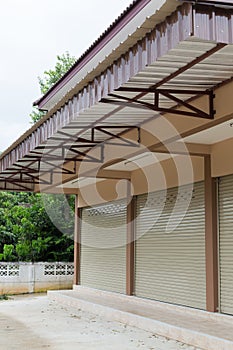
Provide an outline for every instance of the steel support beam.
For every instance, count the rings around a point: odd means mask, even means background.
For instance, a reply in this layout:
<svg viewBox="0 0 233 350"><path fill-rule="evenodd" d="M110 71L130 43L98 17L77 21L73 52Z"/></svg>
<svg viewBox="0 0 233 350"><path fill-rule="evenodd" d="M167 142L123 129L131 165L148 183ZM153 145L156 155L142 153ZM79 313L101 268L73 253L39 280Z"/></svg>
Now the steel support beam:
<svg viewBox="0 0 233 350"><path fill-rule="evenodd" d="M81 251L81 208L78 207L78 195L76 195L75 202L75 218L74 237L74 285L79 285L80 283L80 275Z"/></svg>
<svg viewBox="0 0 233 350"><path fill-rule="evenodd" d="M120 125L102 125L91 128L91 140L86 140L88 139L78 137L78 138L73 137L72 140L73 144L68 148L66 145L62 145L60 155L51 153L60 146L48 145L38 147L23 159L19 160L16 168L11 168L11 171L7 170L6 174L8 174L8 180L18 184L21 180L25 180L27 182L35 184L52 185L53 179L53 174L58 173L74 176L76 173L77 162L104 163L104 149L105 143L113 145L119 146L119 143L111 141L113 139L117 139L125 146L139 147L140 139L140 127L136 126ZM90 149L94 147L100 147L100 153L99 158L94 157L81 150L85 146L90 147ZM123 132L136 129L138 134L136 143L124 137ZM101 170L97 177L100 177L112 179L119 179L120 176L115 176L108 172L101 174ZM107 140L101 143L96 138L96 132L102 133L108 136ZM62 163L73 162L73 170L66 169ZM41 165L43 163L51 167L53 170L41 170ZM44 177L39 175L46 175L47 173L50 177L50 181L44 180ZM121 174L121 177L128 179L131 177L126 174ZM38 163L37 169L29 167L31 166L35 166L35 163ZM113 131L118 129L118 134ZM18 178L14 178L14 176L21 176ZM123 130L120 133L119 135L119 130ZM67 155L68 152L73 154ZM22 164L27 163L27 166ZM60 132L62 134L66 133Z"/></svg>
<svg viewBox="0 0 233 350"><path fill-rule="evenodd" d="M198 117L210 119L213 119L215 112L213 106L213 100L214 96L213 92L203 91L204 94L209 94L209 113L199 110L200 113L179 111L174 108L159 108L159 96L156 95L160 91L165 91L164 89L160 89L163 85L169 82L180 75L212 55L223 48L226 44L222 43L218 43L217 45L209 50L203 54L197 57L193 60L169 75L157 83L153 85L148 89L136 89L124 87L121 87L115 91L125 91L138 92L138 94L132 99L122 96L114 94L108 95L128 102L127 104L121 101L117 101L106 98L102 98L101 102L106 103L110 103L122 106L129 107L135 107L148 108L158 112L164 113L168 113ZM139 100L147 94L152 92L156 93L155 94L155 102L154 104L147 103ZM186 108L193 110L193 106L187 102L178 99L172 95L173 102L175 98L177 103L185 106L186 103ZM192 90L177 90L176 94L177 93L186 93L192 94ZM193 91L193 96L196 96L200 94L199 92ZM175 93L175 89L169 91L169 94ZM128 104L130 101L131 105Z"/></svg>
<svg viewBox="0 0 233 350"><path fill-rule="evenodd" d="M216 183L215 179L211 177L211 156L209 155L204 157L205 188L205 235L206 265L206 307L207 311L212 312L218 311L218 254L217 215L217 202Z"/></svg>
<svg viewBox="0 0 233 350"><path fill-rule="evenodd" d="M135 222L134 224L135 216L135 211L136 199L133 195L132 197L131 188L131 183L129 180L127 183L127 218L127 234L126 257L126 294L130 296L134 294L135 276Z"/></svg>
<svg viewBox="0 0 233 350"><path fill-rule="evenodd" d="M196 91L188 90L183 90L155 89L149 88L146 93L145 90L147 89L143 89L143 95L150 93L154 93L154 103L149 103L139 99L137 97L131 98L119 95L120 94L109 94L110 98L105 98L100 102L119 105L127 107L138 108L143 108L150 109L156 112L167 113L199 118L212 119L214 118L215 112L213 105L213 101L215 96L212 90L210 91L203 91L200 95L204 95L208 97L209 101L209 108L208 112L194 106L189 102L181 99L173 95L175 94L177 95L186 94L193 95L192 99L197 96ZM176 105L168 108L160 107L160 95L164 96L171 101L176 103ZM185 107L186 110L181 110L177 109L178 106Z"/></svg>
<svg viewBox="0 0 233 350"><path fill-rule="evenodd" d="M0 186L0 189L3 190L9 190L7 187L7 184L19 187L17 188L12 188L11 190L13 191L17 190L18 191L24 191L22 190L29 192L30 192L34 189L33 188L24 186L24 183L16 183L10 182L6 179L7 180L0 179L0 185L3 184L3 187ZM33 186L34 188L34 185L35 184L31 183Z"/></svg>

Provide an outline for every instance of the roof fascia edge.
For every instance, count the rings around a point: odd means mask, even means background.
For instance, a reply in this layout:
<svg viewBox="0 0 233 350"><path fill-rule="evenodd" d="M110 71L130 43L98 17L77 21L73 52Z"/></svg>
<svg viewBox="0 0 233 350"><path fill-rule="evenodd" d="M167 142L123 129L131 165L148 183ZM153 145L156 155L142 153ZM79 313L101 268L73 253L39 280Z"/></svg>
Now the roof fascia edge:
<svg viewBox="0 0 233 350"><path fill-rule="evenodd" d="M52 118L61 108L58 111L57 108L53 108L55 109L50 110L44 117L35 124L27 131L17 140L6 150L0 155L0 164L4 157L6 156L17 147L25 141L32 136L32 134L44 124L49 123L50 118ZM158 25L162 25L164 23L162 22ZM190 35L189 33L185 33L185 35Z"/></svg>
<svg viewBox="0 0 233 350"><path fill-rule="evenodd" d="M76 74L96 55L115 35L119 33L121 29L127 25L132 19L136 15L152 0L141 0L136 3L130 10L130 11L123 15L113 28L108 32L104 36L101 41L96 43L90 52L86 51L88 52L81 58L82 59L77 61L74 65L45 95L40 98L39 100L35 101L33 105L37 105L39 109L42 109L45 104L63 87L64 87L67 82Z"/></svg>

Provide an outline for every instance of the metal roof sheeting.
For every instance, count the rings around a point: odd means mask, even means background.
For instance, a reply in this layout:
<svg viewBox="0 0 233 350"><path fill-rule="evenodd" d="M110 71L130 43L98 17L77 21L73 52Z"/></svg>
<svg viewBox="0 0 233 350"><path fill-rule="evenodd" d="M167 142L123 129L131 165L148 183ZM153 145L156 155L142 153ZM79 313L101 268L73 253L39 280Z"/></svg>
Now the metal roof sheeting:
<svg viewBox="0 0 233 350"><path fill-rule="evenodd" d="M95 127L95 142L106 141L110 136L99 129L100 125L106 127L113 126L114 130L108 130L116 135L144 122L153 116L158 116L161 114L140 104L132 108L132 104L122 103L122 97L128 99L137 97L138 102L153 104L154 95L150 93L138 93L127 91L119 91L119 88L135 88L142 89L154 87L162 89L176 89L175 97L185 101L194 96L189 92L193 89L198 92L212 89L233 76L232 60L233 52L232 39L228 34L233 29L232 25L233 21L229 22L228 33L225 38L228 42L221 44L192 35L193 23L193 15L198 14L198 19L203 10L199 12L190 5L184 4L173 13L163 22L158 25L127 51L119 56L117 60L74 96L63 106L59 110L49 114L0 157L1 181L4 185L6 176L11 181L17 178L20 184L25 177L29 180L37 182L36 178L40 172L54 170L60 171L65 160L63 152L72 144L79 145L78 138L85 138L91 141L92 131ZM177 102L161 95L159 102L162 108L176 107ZM90 142L85 145L80 145L80 151L84 153L95 145ZM226 18L233 17L233 12L221 13L224 23ZM221 31L220 20L216 20L215 31ZM46 152L54 160L46 162L45 156ZM27 168L33 170L35 174L26 174ZM213 11L212 7L207 13L208 17ZM177 92L187 89L187 94ZM74 151L70 149L69 154L75 155ZM218 17L218 9L214 18ZM202 14L206 18L206 12ZM43 150L45 144L47 149ZM11 172L16 174L11 176Z"/></svg>
<svg viewBox="0 0 233 350"><path fill-rule="evenodd" d="M177 0L139 0L134 2L128 8L91 46L77 61L71 69L39 100L35 102L41 108L50 110L62 100L64 104L68 98L72 98L73 89L78 85L80 90L87 84L97 75L98 75L110 65L123 53L131 47L157 24L167 17L177 6ZM162 12L158 11L162 8Z"/></svg>

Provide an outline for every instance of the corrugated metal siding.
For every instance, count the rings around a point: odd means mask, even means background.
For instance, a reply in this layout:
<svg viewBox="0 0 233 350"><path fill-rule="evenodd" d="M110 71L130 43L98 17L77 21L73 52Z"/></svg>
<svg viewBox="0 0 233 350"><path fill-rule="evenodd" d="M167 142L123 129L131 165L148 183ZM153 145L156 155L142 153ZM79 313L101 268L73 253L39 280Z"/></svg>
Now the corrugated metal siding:
<svg viewBox="0 0 233 350"><path fill-rule="evenodd" d="M175 204L177 193L177 188L168 189L164 210L155 224L147 233L137 240L136 247L136 296L149 298L171 303L184 305L202 309L206 309L206 289L205 266L205 223L204 200L204 183L196 183L194 186L191 203L185 216L177 228L171 233L166 233L166 226ZM150 227L157 216L163 196L162 190L159 192L154 192L147 205L142 216L137 218L137 236L141 235L145 227ZM188 194L190 190L190 186L184 186L181 188L182 194L179 201L179 208L182 213L183 200ZM137 215L139 215L146 202L146 195L142 195L138 197L137 206Z"/></svg>
<svg viewBox="0 0 233 350"><path fill-rule="evenodd" d="M229 175L231 176L221 177L219 184L219 246L220 252L219 251L220 260L219 258L220 272L220 310L224 313L233 314L233 175Z"/></svg>
<svg viewBox="0 0 233 350"><path fill-rule="evenodd" d="M112 122L110 118L113 114L114 124L122 122L112 113L115 105L111 105L99 116L97 111L90 117L84 116L84 122L79 115L96 107L100 101L125 83L132 77L164 54L170 49L174 49L179 42L187 39L191 30L191 19L192 15L191 6L187 4L184 4L168 17L164 23L158 24L146 35L125 52L123 52L115 59L113 63L109 64L105 68L101 69L101 73L93 77L86 82L83 87L74 92L68 92L67 101L60 104L56 112L51 111L44 117L45 121L36 127L31 128L17 143L11 150L0 157L0 171L2 172L14 164L23 157L25 157L37 147L47 141L56 136L59 131L74 121L78 122L80 131L75 128L74 133L77 137L98 122L103 122L103 117L108 119L108 123ZM123 116L123 124L132 124L131 117L128 122ZM61 150L61 144L64 140L57 140L56 144ZM133 120L133 126L137 122ZM141 108L140 113L144 114ZM68 135L70 131L66 129Z"/></svg>
<svg viewBox="0 0 233 350"><path fill-rule="evenodd" d="M233 35L233 15L232 8L223 8L223 5L218 8L211 6L201 6L197 4L195 7L193 17L194 23L194 36L204 40L227 43L232 43Z"/></svg>
<svg viewBox="0 0 233 350"><path fill-rule="evenodd" d="M81 238L81 285L104 290L125 293L126 287L126 201L117 201L103 205L99 205L92 208L84 208L82 211Z"/></svg>

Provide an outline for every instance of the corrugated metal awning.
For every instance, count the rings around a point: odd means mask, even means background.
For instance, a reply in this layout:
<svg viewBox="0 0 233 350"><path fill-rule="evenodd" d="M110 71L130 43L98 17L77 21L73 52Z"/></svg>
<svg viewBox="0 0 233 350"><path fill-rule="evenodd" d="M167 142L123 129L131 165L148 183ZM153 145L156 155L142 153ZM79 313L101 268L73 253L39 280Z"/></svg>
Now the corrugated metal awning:
<svg viewBox="0 0 233 350"><path fill-rule="evenodd" d="M81 90L71 97L67 103L58 110L52 111L0 157L0 188L6 190L24 190L33 191L36 184L42 184L46 186L54 185L54 175L57 173L75 177L77 171L76 164L85 161L103 163L103 143L107 140L123 140L123 133L132 128L138 132L138 141L140 141L140 125L151 118L159 117L161 114L172 113L193 118L214 119L213 100L214 96L213 90L233 77L233 48L232 44L233 22L233 11L204 6L194 6L187 4L183 4L163 22L157 25L126 52L122 53L111 65ZM189 102L201 95L206 97L208 103L206 110L201 110ZM99 157L95 158L88 156L87 152L94 147L100 150ZM176 108L181 105L183 110Z"/></svg>

